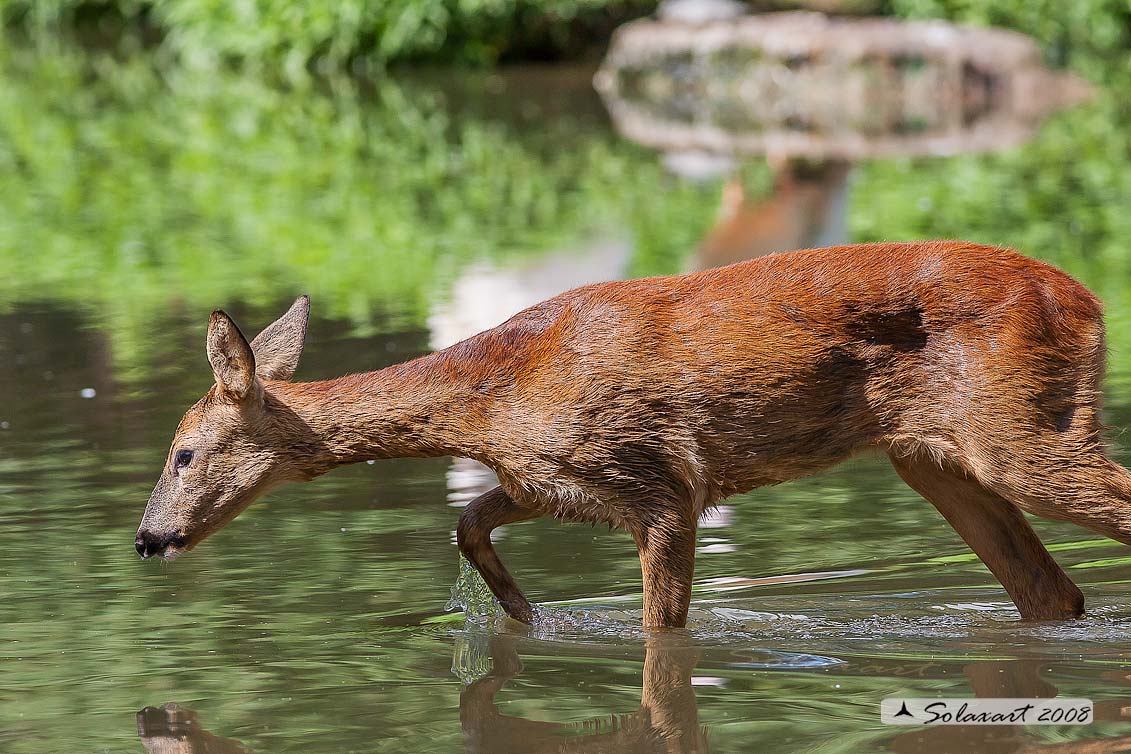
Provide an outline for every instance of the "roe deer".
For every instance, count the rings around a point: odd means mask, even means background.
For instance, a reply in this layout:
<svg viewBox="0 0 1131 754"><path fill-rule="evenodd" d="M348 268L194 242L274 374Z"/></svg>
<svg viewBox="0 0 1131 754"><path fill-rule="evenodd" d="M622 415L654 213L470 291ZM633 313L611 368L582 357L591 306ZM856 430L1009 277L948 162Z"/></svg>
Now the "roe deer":
<svg viewBox="0 0 1131 754"><path fill-rule="evenodd" d="M223 311L211 314L206 345L216 384L184 415L134 542L140 555L177 556L226 524L271 486L310 479L341 465L377 458L456 455L478 460L495 470L501 485L471 502L459 518L457 542L511 617L530 623L534 612L491 545L492 528L547 515L570 521L606 523L630 531L639 550L644 586L643 624L654 627L683 627L690 602L697 521L704 510L732 494L814 473L871 446L885 451L904 480L933 504L997 577L1025 619L1060 619L1082 615L1084 598L1034 534L1021 511L1083 525L1115 540L1131 543L1131 474L1105 456L1098 413L1106 347L1101 302L1066 273L1008 250L953 241L849 246L792 252L687 275L589 285L554 297L491 329L441 351L381 371L310 383L290 383L303 345L308 306L305 296L249 344Z"/></svg>

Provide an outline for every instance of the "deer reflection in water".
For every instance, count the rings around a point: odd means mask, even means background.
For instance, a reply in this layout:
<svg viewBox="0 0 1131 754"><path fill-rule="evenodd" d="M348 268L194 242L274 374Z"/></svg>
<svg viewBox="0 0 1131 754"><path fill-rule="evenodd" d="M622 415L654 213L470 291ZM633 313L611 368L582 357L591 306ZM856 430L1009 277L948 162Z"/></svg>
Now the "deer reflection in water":
<svg viewBox="0 0 1131 754"><path fill-rule="evenodd" d="M517 636L494 635L490 643L492 670L480 679L468 685L460 694L460 722L464 735L466 753L473 754L546 754L552 752L630 754L703 754L708 751L706 732L698 723L697 705L691 679L700 652L682 636L661 636L650 638L646 643L641 702L636 712L600 716L578 723L556 723L531 720L499 713L495 698L504 685L520 673L523 666L516 648ZM156 707L147 707L137 713L137 728L142 744L150 754L252 754L241 742L216 736L202 726L195 711L173 703Z"/></svg>
<svg viewBox="0 0 1131 754"><path fill-rule="evenodd" d="M736 262L794 249L840 245L848 239L846 212L851 163L843 160L805 160L784 158L769 160L775 176L773 190L769 196L762 198L748 198L740 179L733 177L724 184L718 218L698 246L693 262L694 269L702 270L725 266Z"/></svg>
<svg viewBox="0 0 1131 754"><path fill-rule="evenodd" d="M684 634L657 634L646 640L640 704L636 711L608 714L573 723L540 721L500 713L496 697L506 684L523 672L515 635L493 635L490 640L492 671L462 689L459 704L465 751L469 754L580 754L584 752L618 754L702 754L709 751L709 727L700 724L692 673L702 653ZM941 726L892 730L886 746L896 754L1112 754L1131 751L1131 735L1051 743L1040 739L1024 726ZM176 704L145 708L137 714L137 728L142 743L149 754L251 754L251 750L236 740L216 736L202 726L195 711ZM1059 689L1042 676L1047 659L1024 659L972 662L962 668L974 697L1050 698L1057 695ZM1131 721L1131 698L1096 702L1095 721ZM899 677L908 675L909 663L895 659L878 667L868 664L868 675ZM1106 674L1104 679L1123 686L1131 683L1131 675L1120 671ZM935 663L928 663L928 676L934 676ZM960 696L964 691L957 688L951 696Z"/></svg>
<svg viewBox="0 0 1131 754"><path fill-rule="evenodd" d="M156 707L147 707L137 713L137 730L142 743L148 754L251 754L250 750L239 741L216 736L202 726L196 712L173 702Z"/></svg>
<svg viewBox="0 0 1131 754"><path fill-rule="evenodd" d="M557 723L532 720L500 714L495 697L505 684L521 672L522 664L515 646L515 637L496 635L491 638L492 671L465 688L460 697L460 715L467 754L548 754L552 752L628 754L644 753L701 754L708 751L707 730L699 725L697 704L691 674L701 654L683 634L651 636L646 642L640 707L634 712L597 717L578 723Z"/></svg>

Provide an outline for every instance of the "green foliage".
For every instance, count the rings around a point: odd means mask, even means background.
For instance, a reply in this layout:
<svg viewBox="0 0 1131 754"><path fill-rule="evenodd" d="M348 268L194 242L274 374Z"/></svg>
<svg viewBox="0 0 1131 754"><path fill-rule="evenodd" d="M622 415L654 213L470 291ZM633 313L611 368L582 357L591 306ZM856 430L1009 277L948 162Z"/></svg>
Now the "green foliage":
<svg viewBox="0 0 1131 754"><path fill-rule="evenodd" d="M603 37L619 20L648 12L655 4L649 0L329 0L256 0L242 3L205 0L114 0L105 3L88 0L0 0L0 16L10 23L37 30L80 29L116 25L129 37L143 37L158 31L167 50L193 65L235 60L253 65L268 64L297 75L313 62L326 69L410 59L437 58L485 63L516 55L543 57L579 52L593 33Z"/></svg>
<svg viewBox="0 0 1131 754"><path fill-rule="evenodd" d="M538 58L574 56L602 42L618 22L653 11L656 0L311 0L256 0L242 3L201 0L0 0L0 18L12 25L45 33L73 29L103 37L108 26L134 41L158 36L167 52L195 66L236 60L252 66L264 65L297 77L313 63L321 70L367 67L394 61L429 59L491 63L504 58ZM1052 61L1063 62L1082 51L1103 52L1127 49L1131 32L1131 9L1124 0L1037 0L880 0L879 11L908 18L946 18L965 23L997 25L1029 33L1043 43ZM871 9L876 3L858 3L860 10Z"/></svg>
<svg viewBox="0 0 1131 754"><path fill-rule="evenodd" d="M1014 29L1033 36L1040 42L1054 63L1081 62L1093 77L1109 72L1113 66L1127 70L1126 58L1121 55L1131 48L1131 6L1124 0L982 0L885 0L885 11L893 15L910 18L942 18L962 23L999 26ZM1110 53L1118 54L1123 58L1113 60L1106 57Z"/></svg>
<svg viewBox="0 0 1131 754"><path fill-rule="evenodd" d="M656 0L315 0L308 2L269 0L239 3L207 0L0 0L0 17L10 25L38 31L78 30L103 36L108 26L132 40L160 37L164 48L182 60L196 65L236 60L253 66L264 65L298 76L312 63L325 70L423 58L490 63L502 58L575 56L603 40L618 22L652 11ZM1131 32L1131 10L1124 0L1037 0L880 0L880 11L908 18L946 18L966 23L997 25L1020 30L1041 40L1053 61L1062 62L1082 50L1111 51L1127 49ZM859 3L861 9L871 9L876 3Z"/></svg>

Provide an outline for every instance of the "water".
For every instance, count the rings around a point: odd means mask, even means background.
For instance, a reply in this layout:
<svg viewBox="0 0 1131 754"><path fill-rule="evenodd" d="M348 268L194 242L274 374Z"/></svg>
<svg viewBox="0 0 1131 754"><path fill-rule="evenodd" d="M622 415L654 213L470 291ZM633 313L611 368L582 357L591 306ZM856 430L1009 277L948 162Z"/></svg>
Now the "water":
<svg viewBox="0 0 1131 754"><path fill-rule="evenodd" d="M1038 522L1039 532L1087 596L1089 615L1069 624L1023 624L997 584L935 512L877 459L862 458L825 475L731 499L702 529L689 631L653 636L640 630L639 570L631 539L619 532L539 521L504 528L498 548L541 613L528 629L498 616L467 576L455 596L474 619L444 610L460 573L453 532L460 506L491 481L475 465L441 459L363 464L269 496L190 555L170 565L137 560L132 535L180 414L210 384L202 334L209 309L222 304L251 332L278 315L298 291L312 293L312 318L299 378L316 379L405 360L500 320L512 309L587 279L678 271L704 263L693 251L716 222L724 178L693 183L667 174L658 155L613 133L583 71L394 78L365 91L343 82L282 91L254 78L151 71L145 62L94 61L65 51L50 57L0 49L0 168L0 536L0 751L9 752L683 751L1074 752L1072 742L1105 738L1096 752L1131 747L1131 630L1127 548L1066 525ZM1127 88L1113 78L1089 105L1053 117L1023 146L992 154L865 161L835 173L844 231L852 240L952 236L1010 243L1071 270L1106 299L1111 336L1108 421L1121 430L1131 426L1131 248ZM1083 728L995 728L909 732L880 726L877 704L884 696L1044 696L1054 693L1096 699L1099 723ZM766 162L752 157L739 169L747 202L765 200L773 180ZM1114 452L1127 462L1126 435L1115 433ZM713 241L712 259L735 250Z"/></svg>

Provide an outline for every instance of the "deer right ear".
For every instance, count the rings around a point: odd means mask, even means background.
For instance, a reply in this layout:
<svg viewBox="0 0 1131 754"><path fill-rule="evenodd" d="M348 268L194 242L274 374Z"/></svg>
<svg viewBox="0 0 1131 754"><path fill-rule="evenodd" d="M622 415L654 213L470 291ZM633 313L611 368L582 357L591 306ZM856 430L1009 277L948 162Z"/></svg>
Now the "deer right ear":
<svg viewBox="0 0 1131 754"><path fill-rule="evenodd" d="M309 296L303 295L296 300L285 314L262 331L250 342L255 359L256 374L262 380L290 380L295 373L304 344L310 305Z"/></svg>
<svg viewBox="0 0 1131 754"><path fill-rule="evenodd" d="M246 339L234 322L222 310L215 310L210 317L207 336L207 353L217 385L221 391L241 400L250 393L255 381L255 362L252 350Z"/></svg>

